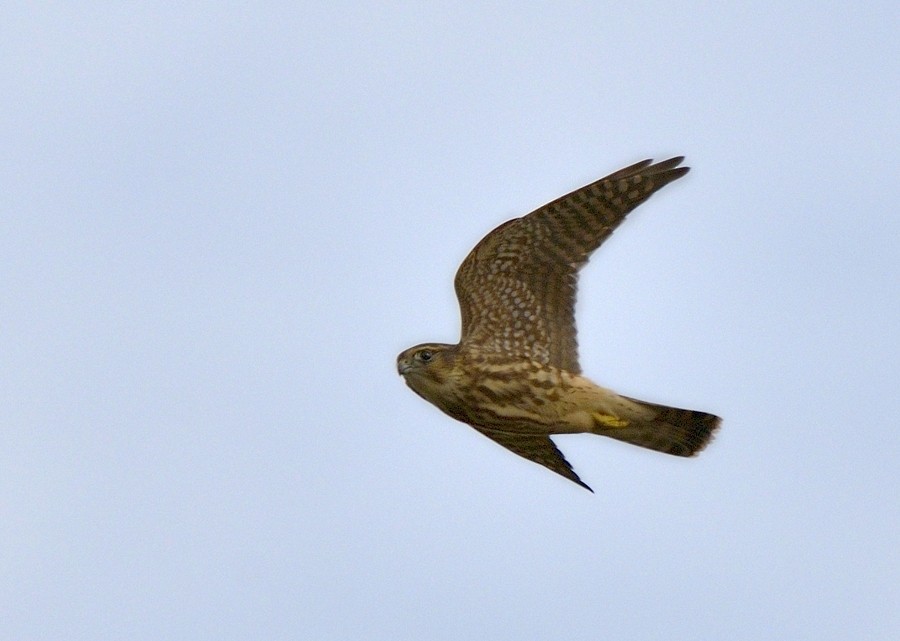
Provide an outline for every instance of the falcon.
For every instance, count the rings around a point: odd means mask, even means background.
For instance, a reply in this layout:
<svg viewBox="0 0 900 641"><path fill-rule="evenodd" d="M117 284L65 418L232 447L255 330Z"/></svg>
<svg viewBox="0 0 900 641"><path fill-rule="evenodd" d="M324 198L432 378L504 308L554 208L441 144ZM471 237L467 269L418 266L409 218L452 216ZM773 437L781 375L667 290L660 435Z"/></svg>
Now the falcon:
<svg viewBox="0 0 900 641"><path fill-rule="evenodd" d="M550 202L525 216L505 222L482 239L461 264L454 282L461 313L461 337L458 344L424 343L405 350L397 358L398 372L416 394L514 453L542 465L589 490L551 440L550 435L577 433L597 434L676 456L695 456L710 440L722 419L709 413L665 406L627 397L598 385L582 375L578 359L574 310L578 271L629 213L662 187L686 174L690 168L680 166L683 156L656 163L645 159Z"/></svg>

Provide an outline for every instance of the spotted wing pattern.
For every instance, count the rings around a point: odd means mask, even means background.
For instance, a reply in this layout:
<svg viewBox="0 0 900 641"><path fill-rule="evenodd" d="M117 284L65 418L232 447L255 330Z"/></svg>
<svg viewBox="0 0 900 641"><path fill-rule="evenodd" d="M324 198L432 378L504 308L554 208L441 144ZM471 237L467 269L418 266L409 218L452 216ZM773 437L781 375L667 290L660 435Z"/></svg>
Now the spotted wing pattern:
<svg viewBox="0 0 900 641"><path fill-rule="evenodd" d="M578 270L631 211L662 187L687 173L688 167L678 167L684 157L677 157L654 164L651 159L634 164L551 202L523 217L502 224L481 240L461 265L454 280L463 323L461 345L473 345L485 350L549 364L579 374L574 308Z"/></svg>

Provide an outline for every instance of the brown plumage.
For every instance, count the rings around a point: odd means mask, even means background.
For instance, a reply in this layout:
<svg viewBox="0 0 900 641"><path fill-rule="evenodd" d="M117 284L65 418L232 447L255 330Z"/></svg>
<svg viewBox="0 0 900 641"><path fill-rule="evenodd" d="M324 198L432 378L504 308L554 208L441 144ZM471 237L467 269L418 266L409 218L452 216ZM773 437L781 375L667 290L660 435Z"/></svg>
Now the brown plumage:
<svg viewBox="0 0 900 641"><path fill-rule="evenodd" d="M660 188L687 173L689 168L680 166L683 156L653 164L649 159L623 169L560 198L523 217L505 222L482 239L461 265L454 281L462 318L461 341L456 345L423 343L398 355L398 371L417 394L515 453L538 463L587 488L548 436L552 434L590 432L679 456L690 456L702 450L721 421L711 414L662 406L621 396L582 377L578 361L574 308L578 270L630 212Z"/></svg>

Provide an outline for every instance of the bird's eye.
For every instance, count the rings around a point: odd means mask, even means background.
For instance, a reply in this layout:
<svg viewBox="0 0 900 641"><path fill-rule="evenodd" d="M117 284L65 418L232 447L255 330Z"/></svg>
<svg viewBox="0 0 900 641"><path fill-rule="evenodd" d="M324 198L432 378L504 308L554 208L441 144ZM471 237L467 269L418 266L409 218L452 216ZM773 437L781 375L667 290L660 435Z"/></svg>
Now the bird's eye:
<svg viewBox="0 0 900 641"><path fill-rule="evenodd" d="M417 352L417 356L420 360L424 362L428 362L432 360L433 356L433 352L428 349L422 349Z"/></svg>

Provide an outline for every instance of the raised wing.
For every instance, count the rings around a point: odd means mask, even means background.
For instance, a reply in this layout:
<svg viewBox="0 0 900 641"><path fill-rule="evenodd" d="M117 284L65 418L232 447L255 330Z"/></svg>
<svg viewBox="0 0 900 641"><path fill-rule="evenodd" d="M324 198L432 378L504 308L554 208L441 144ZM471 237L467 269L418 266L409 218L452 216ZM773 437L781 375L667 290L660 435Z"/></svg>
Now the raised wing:
<svg viewBox="0 0 900 641"><path fill-rule="evenodd" d="M462 322L461 344L468 344L490 351L521 357L556 366L579 374L574 308L578 270L630 212L660 188L687 173L690 168L678 166L684 157L676 157L653 165L651 159L636 163L553 201L525 216L502 224L481 240L464 261L456 274L455 287L461 310Z"/></svg>

